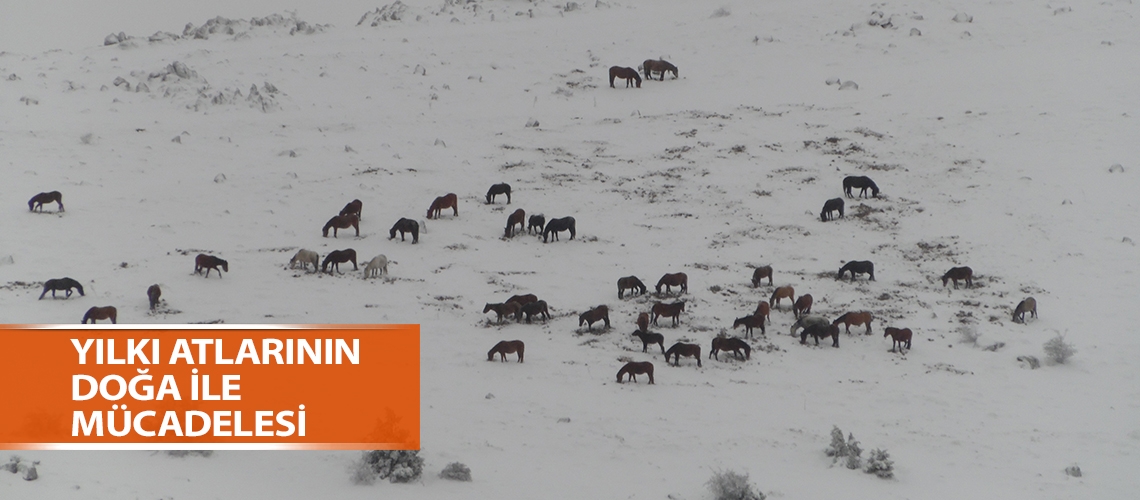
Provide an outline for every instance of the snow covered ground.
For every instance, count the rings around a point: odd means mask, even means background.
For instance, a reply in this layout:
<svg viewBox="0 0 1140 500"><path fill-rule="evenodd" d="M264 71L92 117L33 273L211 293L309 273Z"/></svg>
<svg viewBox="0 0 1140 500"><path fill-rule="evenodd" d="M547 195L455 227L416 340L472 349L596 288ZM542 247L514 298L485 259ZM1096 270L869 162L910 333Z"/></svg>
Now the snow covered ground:
<svg viewBox="0 0 1140 500"><path fill-rule="evenodd" d="M808 1L699 3L634 0L575 4L510 0L410 1L398 19L372 23L377 13L311 10L258 27L244 21L204 39L184 39L179 25L151 26L180 39L135 32L124 42L26 54L0 53L0 200L0 322L77 323L89 306L115 305L122 323L421 323L424 479L414 484L353 485L347 471L357 452L227 452L177 459L147 452L20 452L25 460L41 460L37 482L0 473L0 498L61 499L184 498L710 498L704 483L716 469L741 471L773 498L1134 498L1140 467L1140 342L1129 332L1138 314L1137 136L1137 6L1127 0L1077 4L909 1L896 4ZM830 317L866 309L876 316L873 335L841 334L840 348L804 346L786 333L794 318L788 305L777 308L750 361L686 359L673 368L631 336L636 316L667 296L616 299L616 279L636 274L651 287L663 273L686 272L690 282L680 326L652 327L667 339L708 344L773 292L750 284L753 266L774 267L775 282L815 296L813 312ZM363 261L382 253L392 260L390 278L363 280L361 271L331 276L286 269L298 249L355 249ZM833 424L855 435L865 449L885 448L896 463L893 481L848 470L824 455ZM577 218L577 238L546 244L532 235L503 239L506 216L514 210ZM549 323L496 325L482 305L530 292L551 304ZM678 66L680 78L610 89L606 69L663 57ZM420 220L436 195L459 195L459 216L430 220L418 245L386 238L400 216ZM848 175L869 175L883 189L879 199L847 199L845 219L820 223L819 211ZM361 237L321 238L320 227L352 198L364 201ZM1059 333L1079 351L1067 364L1028 369L1016 357L1044 357L1041 345ZM37 301L43 281L67 275L85 284L87 296ZM627 359L654 362L656 384L614 384L614 375ZM485 350L504 338L527 342L526 363L487 363ZM576 315L599 304L607 304L614 327L598 335L578 327ZM32 214L23 205L35 192L61 190L67 212ZM208 279L191 274L199 251L228 259L231 273ZM848 260L873 260L877 280L835 281L837 269ZM886 325L915 330L913 349L901 356L881 334ZM975 270L973 289L942 287L941 273L962 264ZM1024 325L1009 321L1014 304L1036 296L1041 317ZM471 466L473 483L453 483L435 475L454 460ZM483 203L488 186L511 183L513 203ZM145 289L158 282L166 301L158 314L149 314ZM981 334L976 346L961 341L963 328ZM856 82L858 90L838 90L831 79ZM1064 474L1078 464L1083 478Z"/></svg>

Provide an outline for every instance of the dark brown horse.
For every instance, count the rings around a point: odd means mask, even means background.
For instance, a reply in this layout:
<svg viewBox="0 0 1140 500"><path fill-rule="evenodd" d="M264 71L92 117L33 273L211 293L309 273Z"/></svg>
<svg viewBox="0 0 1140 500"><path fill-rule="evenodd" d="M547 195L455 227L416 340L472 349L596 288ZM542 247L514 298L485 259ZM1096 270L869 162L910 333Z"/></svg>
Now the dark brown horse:
<svg viewBox="0 0 1140 500"><path fill-rule="evenodd" d="M576 234L576 222L573 217L567 216L567 217L551 219L546 225L543 231L544 243L548 242L548 238L552 233L555 240L559 241L558 233L562 231L569 231L570 235L570 240L573 240Z"/></svg>
<svg viewBox="0 0 1140 500"><path fill-rule="evenodd" d="M486 201L488 204L492 203L497 195L505 194L507 198L507 204L511 204L511 185L504 183L499 183L491 186L486 195Z"/></svg>
<svg viewBox="0 0 1140 500"><path fill-rule="evenodd" d="M548 307L546 302L542 300L536 301L523 305L521 311L521 315L525 315L526 323L531 323L532 316L538 316L545 322L550 319ZM520 315L516 315L517 319Z"/></svg>
<svg viewBox="0 0 1140 500"><path fill-rule="evenodd" d="M869 274L869 281L875 281L874 274L874 264L870 261L849 261L842 266L838 272L837 279L842 279L844 274L850 272L851 276L851 281L853 282L857 274Z"/></svg>
<svg viewBox="0 0 1140 500"><path fill-rule="evenodd" d="M911 348L912 331L909 328L903 329L888 327L885 330L884 338L888 336L892 337L892 348L890 352L896 352L896 347L901 351L905 344L906 350Z"/></svg>
<svg viewBox="0 0 1140 500"><path fill-rule="evenodd" d="M454 216L458 216L457 201L457 195L453 193L450 193L436 198L428 209L427 214L427 219L439 218L442 210L448 208L452 208L454 211Z"/></svg>
<svg viewBox="0 0 1140 500"><path fill-rule="evenodd" d="M521 305L525 305L539 300L535 294L526 294L524 295L516 295L509 298L506 302L516 302Z"/></svg>
<svg viewBox="0 0 1140 500"><path fill-rule="evenodd" d="M96 320L110 319L113 325L117 323L117 311L115 307L111 306L104 307L91 307L85 314L82 321L82 324L86 324L89 319L92 324L96 324Z"/></svg>
<svg viewBox="0 0 1140 500"><path fill-rule="evenodd" d="M850 334L850 326L853 325L857 326L862 324L866 324L866 329L865 334L869 336L872 332L872 325L873 317L871 313L867 311L860 312L849 312L841 316L833 322L834 326L841 323L845 324L845 330L847 334Z"/></svg>
<svg viewBox="0 0 1140 500"><path fill-rule="evenodd" d="M670 293L672 286L680 286L680 293L684 293L687 292L687 275L684 273L676 273L672 274L664 274L655 287L656 293L660 294L662 285L666 286L666 294Z"/></svg>
<svg viewBox="0 0 1140 500"><path fill-rule="evenodd" d="M150 308L153 312L155 310L159 303L161 295L161 291L160 287L156 284L149 286L147 290L147 295L149 300Z"/></svg>
<svg viewBox="0 0 1140 500"><path fill-rule="evenodd" d="M326 223L322 229L322 236L326 238L330 228L332 228L334 233L334 238L337 237L337 231L340 229L347 229L351 227L355 229L356 235L359 238L359 220L356 214L350 214L346 215L338 215L333 217Z"/></svg>
<svg viewBox="0 0 1140 500"><path fill-rule="evenodd" d="M517 353L519 363L523 363L524 353L524 343L520 340L506 341L504 340L499 342L487 353L488 361L493 361L494 354L499 354L501 358L501 362L506 362L506 355L512 353Z"/></svg>
<svg viewBox="0 0 1140 500"><path fill-rule="evenodd" d="M1027 312L1031 313L1031 317L1037 318L1037 307L1036 300L1032 297L1028 297L1019 303L1016 307L1013 313L1012 321L1024 323L1025 321L1025 315Z"/></svg>
<svg viewBox="0 0 1140 500"><path fill-rule="evenodd" d="M767 301L761 300L758 305L753 315L762 317L770 322L770 306Z"/></svg>
<svg viewBox="0 0 1140 500"><path fill-rule="evenodd" d="M508 301L509 302L495 304L487 303L483 311L484 315L488 312L493 311L497 314L498 323L503 323L503 318L514 314L517 318L522 306L518 302Z"/></svg>
<svg viewBox="0 0 1140 500"><path fill-rule="evenodd" d="M525 211L520 208L513 212L508 218L507 225L505 229L505 237L510 238L514 236L513 227L518 224L520 232L521 231L525 230Z"/></svg>
<svg viewBox="0 0 1140 500"><path fill-rule="evenodd" d="M743 340L735 337L717 337L712 339L712 345L709 357L719 360L718 351L732 351L738 359L742 357L740 351L744 351L744 359L749 360L750 356L751 346Z"/></svg>
<svg viewBox="0 0 1140 500"><path fill-rule="evenodd" d="M635 276L629 276L621 278L617 281L619 299L623 299L623 294L626 289L631 290L631 297L634 291L639 294L646 294L647 288L641 280Z"/></svg>
<svg viewBox="0 0 1140 500"><path fill-rule="evenodd" d="M195 274L200 274L202 269L206 269L205 277L208 277L211 269L217 271L220 279L222 276L222 271L228 272L228 263L227 261L211 255L202 254L198 254L195 259Z"/></svg>
<svg viewBox="0 0 1140 500"><path fill-rule="evenodd" d="M43 192L36 195L29 200L28 205L30 211L34 211L37 207L41 213L43 210L43 204L46 203L56 202L59 207L59 212L65 211L62 202L62 194L58 191L53 191L51 192Z"/></svg>
<svg viewBox="0 0 1140 500"><path fill-rule="evenodd" d="M327 270L331 274L334 270L339 273L339 263L350 262L354 265L354 270L358 270L357 259L357 255L354 249L348 249L331 251L327 255L321 266L321 273ZM328 269L331 263L333 269Z"/></svg>
<svg viewBox="0 0 1140 500"><path fill-rule="evenodd" d="M531 215L528 220L528 224L527 228L528 234L542 234L546 223L545 218L543 214L539 214L535 215Z"/></svg>
<svg viewBox="0 0 1140 500"><path fill-rule="evenodd" d="M865 197L868 189L871 189L871 197L877 197L879 193L879 189L872 179L865 176L849 176L844 178L843 183L843 188L844 192L847 197L853 197L852 192L853 188L861 188L860 197Z"/></svg>
<svg viewBox="0 0 1140 500"><path fill-rule="evenodd" d="M609 70L609 80L611 88L615 88L614 82L615 78L621 78L626 80L627 88L633 86L636 80L636 87L640 89L642 79L636 70L626 67L612 66Z"/></svg>
<svg viewBox="0 0 1140 500"><path fill-rule="evenodd" d="M699 368L701 365L701 359L700 346L697 344L690 344L681 342L677 342L666 351L665 356L667 365L670 357L674 357L674 366L679 366L679 360L681 356L696 358L698 366Z"/></svg>
<svg viewBox="0 0 1140 500"><path fill-rule="evenodd" d="M413 244L418 243L419 228L419 223L415 220L404 218L400 218L390 230L390 240L395 238L396 232L400 232L401 241L405 241L405 234L410 232L413 236Z"/></svg>
<svg viewBox="0 0 1140 500"><path fill-rule="evenodd" d="M678 326L680 313L684 311L684 307L685 303L679 301L671 304L667 304L660 302L656 302L653 306L651 312L651 321L653 325L657 325L657 319L662 316L667 317L671 317L673 321L673 326Z"/></svg>
<svg viewBox="0 0 1140 500"><path fill-rule="evenodd" d="M779 287L774 290L769 300L769 304L771 308L775 308L780 302L784 298L794 301L794 296L795 292L793 286L785 286L783 287Z"/></svg>
<svg viewBox="0 0 1140 500"><path fill-rule="evenodd" d="M643 312L638 315L636 322L639 332L648 332L648 328L650 321L650 314Z"/></svg>
<svg viewBox="0 0 1140 500"><path fill-rule="evenodd" d="M339 215L344 216L351 215L355 215L359 221L361 217L362 209L362 203L360 199L355 199L347 204L346 204L344 208L341 210Z"/></svg>
<svg viewBox="0 0 1140 500"><path fill-rule="evenodd" d="M645 60L642 66L646 79L652 80L652 73L656 72L660 74L660 81L663 81L666 72L673 72L675 80L678 76L678 70L676 66L664 60Z"/></svg>
<svg viewBox="0 0 1140 500"><path fill-rule="evenodd" d="M805 314L810 314L813 302L813 298L811 294L804 294L794 302L793 309L794 317L798 319L801 316Z"/></svg>
<svg viewBox="0 0 1140 500"><path fill-rule="evenodd" d="M941 277L944 287L946 286L948 281L952 280L953 282L954 289L958 289L958 280L964 280L967 288L972 287L972 277L973 273L971 267L953 267Z"/></svg>
<svg viewBox="0 0 1140 500"><path fill-rule="evenodd" d="M733 330L741 325L745 327L746 338L750 337L754 328L761 328L761 335L766 335L765 326L765 320L764 316L757 314L751 315L736 319L733 324Z"/></svg>
<svg viewBox="0 0 1140 500"><path fill-rule="evenodd" d="M806 340L809 335L815 338L815 342L818 347L820 338L832 337L833 341L833 347L839 348L839 329L837 325L831 324L813 324L804 328L801 334L801 344L806 344Z"/></svg>
<svg viewBox="0 0 1140 500"><path fill-rule="evenodd" d="M772 285L773 273L772 266L768 265L767 266L757 267L752 276L752 283L754 287L760 286L761 280L768 277L769 285Z"/></svg>
<svg viewBox="0 0 1140 500"><path fill-rule="evenodd" d="M833 212L838 212L839 218L843 218L844 214L844 202L842 198L835 198L826 201L820 215L821 220L826 222L835 218Z"/></svg>
<svg viewBox="0 0 1140 500"><path fill-rule="evenodd" d="M599 321L603 321L607 330L610 326L610 323L607 306L603 305L600 305L583 313L579 317L580 322L579 327L586 323L588 330L592 330L592 323Z"/></svg>
<svg viewBox="0 0 1140 500"><path fill-rule="evenodd" d="M663 345L664 339L663 334L638 331L631 333L643 342L643 352L647 352L647 346L651 344L660 344L662 354L666 353Z"/></svg>
<svg viewBox="0 0 1140 500"><path fill-rule="evenodd" d="M649 380L649 384L654 384L653 374L654 368L652 362L629 362L621 368L617 374L617 383L622 383L623 375L628 375L628 380L636 381L636 375L641 374L648 375Z"/></svg>
<svg viewBox="0 0 1140 500"><path fill-rule="evenodd" d="M84 290L81 284L75 280L68 277L56 279L50 279L44 282L43 290L39 299L42 299L48 291L51 291L54 300L56 291L65 291L65 298L69 298L72 293L71 289L75 288L81 296L84 296Z"/></svg>

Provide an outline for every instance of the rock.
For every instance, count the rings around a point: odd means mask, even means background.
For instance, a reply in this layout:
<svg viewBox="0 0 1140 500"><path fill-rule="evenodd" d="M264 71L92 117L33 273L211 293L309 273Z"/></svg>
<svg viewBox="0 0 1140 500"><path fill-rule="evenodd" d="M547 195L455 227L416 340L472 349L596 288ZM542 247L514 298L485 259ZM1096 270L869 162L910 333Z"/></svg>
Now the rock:
<svg viewBox="0 0 1140 500"><path fill-rule="evenodd" d="M171 141L171 142L180 144L182 143L181 138L181 136L175 136Z"/></svg>
<svg viewBox="0 0 1140 500"><path fill-rule="evenodd" d="M227 179L225 175L221 173L220 173L215 176L214 181L216 183L222 183L226 182Z"/></svg>
<svg viewBox="0 0 1140 500"><path fill-rule="evenodd" d="M417 65L414 70L413 73L414 74L422 76L426 76L426 69L421 65L417 64Z"/></svg>
<svg viewBox="0 0 1140 500"><path fill-rule="evenodd" d="M1066 474L1072 477L1082 477L1082 473L1080 468L1076 464L1066 468L1065 471Z"/></svg>
<svg viewBox="0 0 1140 500"><path fill-rule="evenodd" d="M1111 173L1122 173L1124 172L1124 168L1121 164L1117 163L1110 166L1109 171Z"/></svg>
<svg viewBox="0 0 1140 500"><path fill-rule="evenodd" d="M119 43L118 37L114 34L109 34L104 40L104 46L113 45Z"/></svg>
<svg viewBox="0 0 1140 500"><path fill-rule="evenodd" d="M489 399L494 399L495 397L492 393L488 393L487 395L486 393L485 399L491 400Z"/></svg>
<svg viewBox="0 0 1140 500"><path fill-rule="evenodd" d="M842 83L840 78L834 77L833 78L829 78L826 80L826 84L829 85L838 85Z"/></svg>
<svg viewBox="0 0 1140 500"><path fill-rule="evenodd" d="M539 123L537 120L532 118L526 122L525 127L531 128L535 128L539 127Z"/></svg>
<svg viewBox="0 0 1140 500"><path fill-rule="evenodd" d="M434 141L433 145L436 146L441 146L446 148L446 143L442 140L438 138Z"/></svg>
<svg viewBox="0 0 1140 500"><path fill-rule="evenodd" d="M135 87L135 92L149 92L150 90L148 86L145 83L141 82Z"/></svg>
<svg viewBox="0 0 1140 500"><path fill-rule="evenodd" d="M1015 359L1020 362L1027 366L1031 369L1035 369L1039 368L1040 364L1039 360L1034 356L1019 356Z"/></svg>
<svg viewBox="0 0 1140 500"><path fill-rule="evenodd" d="M912 28L910 31L909 36L921 36L921 32L920 30L916 28Z"/></svg>
<svg viewBox="0 0 1140 500"><path fill-rule="evenodd" d="M113 85L116 86L126 86L129 90L129 82L122 77L116 77L113 81Z"/></svg>
<svg viewBox="0 0 1140 500"><path fill-rule="evenodd" d="M851 81L845 81L839 86L839 90L858 90L859 86L855 82Z"/></svg>
<svg viewBox="0 0 1140 500"><path fill-rule="evenodd" d="M973 17L965 13L957 13L952 20L959 23L972 23Z"/></svg>

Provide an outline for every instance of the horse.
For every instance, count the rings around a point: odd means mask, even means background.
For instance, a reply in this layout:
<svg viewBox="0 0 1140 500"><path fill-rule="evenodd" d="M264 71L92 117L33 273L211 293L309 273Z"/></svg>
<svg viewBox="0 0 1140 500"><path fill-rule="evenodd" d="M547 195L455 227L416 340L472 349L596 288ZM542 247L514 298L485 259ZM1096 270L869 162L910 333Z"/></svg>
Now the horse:
<svg viewBox="0 0 1140 500"><path fill-rule="evenodd" d="M809 315L811 314L803 316L793 323L790 329L790 335L795 336L795 333L798 328L806 328L810 326L822 325L824 326L829 325L832 323L824 317L819 315Z"/></svg>
<svg viewBox="0 0 1140 500"><path fill-rule="evenodd" d="M835 219L831 212L839 211L839 218L843 218L844 214L844 202L842 198L835 198L826 201L820 215L821 221L827 222L826 221Z"/></svg>
<svg viewBox="0 0 1140 500"><path fill-rule="evenodd" d="M354 249L348 249L331 251L327 255L321 266L321 272L325 272L331 264L333 269L340 274L339 263L350 262L354 265L354 270L359 270L357 263L357 255ZM332 270L327 271L332 275Z"/></svg>
<svg viewBox="0 0 1140 500"><path fill-rule="evenodd" d="M159 303L161 295L161 291L160 287L156 284L149 286L147 290L147 295L149 300L150 308L153 312L155 310Z"/></svg>
<svg viewBox="0 0 1140 500"><path fill-rule="evenodd" d="M58 191L54 191L50 192L41 192L30 199L28 203L29 210L34 212L37 207L42 214L43 211L43 204L46 203L56 202L59 207L59 212L65 212L62 202L62 194Z"/></svg>
<svg viewBox="0 0 1140 500"><path fill-rule="evenodd" d="M420 225L417 221L405 218L400 218L390 230L390 240L395 238L396 232L400 232L401 241L405 241L405 233L410 232L413 236L413 244L418 243L418 238Z"/></svg>
<svg viewBox="0 0 1140 500"><path fill-rule="evenodd" d="M649 313L641 312L638 316L636 323L638 327L638 331L643 332L643 333L648 332L648 328L650 320L650 316Z"/></svg>
<svg viewBox="0 0 1140 500"><path fill-rule="evenodd" d="M371 259L366 266L364 272L364 278L366 279L372 277L381 276L388 273L388 266L389 262L385 255L381 254Z"/></svg>
<svg viewBox="0 0 1140 500"><path fill-rule="evenodd" d="M640 89L642 79L636 70L627 67L613 66L609 70L609 80L611 88L616 88L614 84L615 78L621 78L625 80L628 88L634 84L636 80L636 87Z"/></svg>
<svg viewBox="0 0 1140 500"><path fill-rule="evenodd" d="M848 176L843 179L843 186L844 192L847 197L854 197L852 193L852 188L861 188L860 197L865 197L867 190L871 189L872 194L871 197L877 198L879 193L879 189L872 179L865 176Z"/></svg>
<svg viewBox="0 0 1140 500"><path fill-rule="evenodd" d="M660 81L663 81L666 72L672 72L676 80L678 77L678 70L676 66L664 60L644 60L642 67L647 80L652 80L652 73L655 72L660 73Z"/></svg>
<svg viewBox="0 0 1140 500"><path fill-rule="evenodd" d="M531 323L531 316L538 316L543 319L544 324L550 317L547 304L544 300L540 300L523 305L521 310L521 314L515 314L517 319L521 315L525 315L526 323Z"/></svg>
<svg viewBox="0 0 1140 500"><path fill-rule="evenodd" d="M750 360L751 346L745 341L735 337L717 337L712 339L712 344L709 357L719 360L718 351L732 351L738 359L741 357L740 351L743 350L745 354L744 357L745 360Z"/></svg>
<svg viewBox="0 0 1140 500"><path fill-rule="evenodd" d="M340 211L339 215L344 216L351 215L355 215L359 221L361 217L362 207L362 203L360 199L355 199L347 204L346 204L344 208Z"/></svg>
<svg viewBox="0 0 1140 500"><path fill-rule="evenodd" d="M516 302L521 305L525 305L534 302L538 301L537 295L531 294L526 294L524 295L516 295L509 298L506 302Z"/></svg>
<svg viewBox="0 0 1140 500"><path fill-rule="evenodd" d="M764 323L765 323L764 316L756 314L736 319L733 324L733 329L743 325L745 327L746 339L751 335L754 328L759 327L762 335L766 335Z"/></svg>
<svg viewBox="0 0 1140 500"><path fill-rule="evenodd" d="M457 201L457 195L453 193L450 193L436 198L432 203L427 212L427 218L430 219L435 218L439 219L442 209L451 208L454 210L454 216L458 216Z"/></svg>
<svg viewBox="0 0 1140 500"><path fill-rule="evenodd" d="M665 356L667 365L671 356L675 358L674 366L679 366L679 360L681 356L696 358L698 367L702 366L701 363L700 346L697 344L690 344L681 342L677 342L666 351Z"/></svg>
<svg viewBox="0 0 1140 500"><path fill-rule="evenodd" d="M668 274L663 275L655 287L656 293L660 294L662 285L666 286L666 292L667 294L671 292L671 286L680 286L680 293L684 293L687 292L687 275L683 273Z"/></svg>
<svg viewBox="0 0 1140 500"><path fill-rule="evenodd" d="M338 229L346 229L350 227L354 228L356 232L356 236L359 237L359 218L354 214L350 214L346 215L338 215L331 218L322 229L322 233L323 237L327 237L327 233L331 227L334 233L334 238L337 237L337 233Z"/></svg>
<svg viewBox="0 0 1140 500"><path fill-rule="evenodd" d="M228 272L228 263L227 261L211 255L202 254L198 254L195 259L195 274L200 274L202 269L206 269L206 273L205 277L208 278L210 270L216 270L220 279L222 276L222 271Z"/></svg>
<svg viewBox="0 0 1140 500"><path fill-rule="evenodd" d="M497 195L505 194L507 198L507 204L511 204L511 185L504 183L499 183L491 186L486 195L486 200L487 204L491 204Z"/></svg>
<svg viewBox="0 0 1140 500"><path fill-rule="evenodd" d="M97 320L104 319L110 319L113 325L117 323L117 311L115 307L111 306L104 307L91 307L84 315L81 324L87 324L89 319L93 325Z"/></svg>
<svg viewBox="0 0 1140 500"><path fill-rule="evenodd" d="M753 315L754 316L759 316L765 318L770 323L770 306L767 301L761 300L758 305Z"/></svg>
<svg viewBox="0 0 1140 500"><path fill-rule="evenodd" d="M1016 307L1013 313L1012 321L1024 323L1025 321L1025 313L1027 312L1031 313L1031 317L1036 318L1037 316L1037 307L1036 300L1032 297L1028 297L1019 303Z"/></svg>
<svg viewBox="0 0 1140 500"><path fill-rule="evenodd" d="M579 317L579 327L586 323L588 331L592 330L592 323L599 321L603 321L606 328L610 328L610 323L607 306L603 305L600 305L583 313Z"/></svg>
<svg viewBox="0 0 1140 500"><path fill-rule="evenodd" d="M832 337L833 341L833 347L839 348L839 329L837 325L826 324L824 325L811 325L806 327L801 334L801 344L806 344L806 338L810 335L814 337L818 347L820 338Z"/></svg>
<svg viewBox="0 0 1140 500"><path fill-rule="evenodd" d="M547 222L543 231L544 243L548 242L548 237L553 233L554 239L558 241L558 232L569 230L570 234L570 240L573 240L576 234L576 222L574 218L569 216L567 217L552 219Z"/></svg>
<svg viewBox="0 0 1140 500"><path fill-rule="evenodd" d="M941 278L944 287L946 286L948 281L953 280L954 289L958 289L958 280L964 280L968 289L972 286L972 278L973 272L971 268L967 267L954 267L945 273Z"/></svg>
<svg viewBox="0 0 1140 500"><path fill-rule="evenodd" d="M513 314L517 317L522 306L518 302L508 301L509 302L495 304L487 303L483 311L484 315L488 312L493 311L497 314L498 323L503 324L503 318Z"/></svg>
<svg viewBox="0 0 1140 500"><path fill-rule="evenodd" d="M865 324L866 328L865 334L869 336L872 332L872 325L873 317L871 313L867 311L860 312L849 312L844 314L834 321L832 324L837 325L844 322L846 334L850 334L850 326Z"/></svg>
<svg viewBox="0 0 1140 500"><path fill-rule="evenodd" d="M507 225L505 231L505 237L510 238L513 236L513 228L516 224L520 227L520 231L525 230L525 210L519 208L508 217Z"/></svg>
<svg viewBox="0 0 1140 500"><path fill-rule="evenodd" d="M523 363L524 353L524 343L520 340L507 341L499 341L492 349L488 351L488 361L493 361L494 354L499 354L501 358L501 362L506 362L506 355L512 353L517 353L519 363Z"/></svg>
<svg viewBox="0 0 1140 500"><path fill-rule="evenodd" d="M312 264L313 268L313 272L316 272L320 262L319 256L317 252L301 248L289 262L289 268L294 269L297 264L301 265L303 269L307 270L309 264Z"/></svg>
<svg viewBox="0 0 1140 500"><path fill-rule="evenodd" d="M794 300L794 296L795 292L793 286L782 286L784 287L779 287L774 290L768 302L771 308L775 308L784 297L790 300Z"/></svg>
<svg viewBox="0 0 1140 500"><path fill-rule="evenodd" d="M811 294L804 294L797 299L793 305L793 309L794 317L798 318L803 315L811 313L811 307L813 302L813 298Z"/></svg>
<svg viewBox="0 0 1140 500"><path fill-rule="evenodd" d="M635 276L629 276L618 279L617 283L619 300L623 298L623 294L626 289L631 290L631 297L635 291L639 294L646 294L647 288L641 280Z"/></svg>
<svg viewBox="0 0 1140 500"><path fill-rule="evenodd" d="M85 295L82 285L75 280L67 277L56 279L50 279L44 282L43 291L38 300L43 298L50 289L54 300L56 291L66 291L65 298L69 298L72 293L71 289L76 288L81 297Z"/></svg>
<svg viewBox="0 0 1140 500"><path fill-rule="evenodd" d="M647 351L647 346L655 343L660 345L662 354L666 353L663 345L664 339L663 334L638 331L636 331L631 334L638 337L643 342L643 353Z"/></svg>
<svg viewBox="0 0 1140 500"><path fill-rule="evenodd" d="M909 328L901 329L891 327L887 327L885 330L884 339L889 335L892 339L892 348L890 352L895 352L897 347L900 352L902 349L905 342L905 349L911 349L912 332Z"/></svg>
<svg viewBox="0 0 1140 500"><path fill-rule="evenodd" d="M657 319L662 316L667 317L671 317L673 321L673 326L678 326L680 313L684 311L684 302L679 301L671 304L667 304L660 302L656 302L651 309L651 321L653 325L657 325Z"/></svg>
<svg viewBox="0 0 1140 500"><path fill-rule="evenodd" d="M653 373L654 368L652 362L629 362L621 368L617 374L617 383L622 383L623 374L624 375L628 374L628 380L636 381L635 375L640 374L648 375L649 379L649 384L654 384Z"/></svg>
<svg viewBox="0 0 1140 500"><path fill-rule="evenodd" d="M542 234L546 222L543 213L529 216L527 228L528 234Z"/></svg>
<svg viewBox="0 0 1140 500"><path fill-rule="evenodd" d="M771 265L766 265L768 266L757 267L752 276L752 283L754 287L759 287L762 279L766 277L769 281L769 285L772 286L773 271Z"/></svg>
<svg viewBox="0 0 1140 500"><path fill-rule="evenodd" d="M875 281L874 274L874 264L870 261L849 261L842 266L839 271L836 279L840 281L845 273L850 272L852 282L854 281L857 274L869 274L869 281Z"/></svg>

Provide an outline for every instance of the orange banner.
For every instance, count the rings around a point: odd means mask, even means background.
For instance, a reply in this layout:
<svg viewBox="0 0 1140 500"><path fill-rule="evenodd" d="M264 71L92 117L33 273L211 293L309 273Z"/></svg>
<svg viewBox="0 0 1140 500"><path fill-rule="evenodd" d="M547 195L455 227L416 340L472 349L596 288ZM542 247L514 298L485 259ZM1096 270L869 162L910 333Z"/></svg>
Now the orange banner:
<svg viewBox="0 0 1140 500"><path fill-rule="evenodd" d="M420 416L419 325L152 325L0 325L0 406L0 449L122 450L127 449L229 449L252 450L313 449L420 449Z"/></svg>

